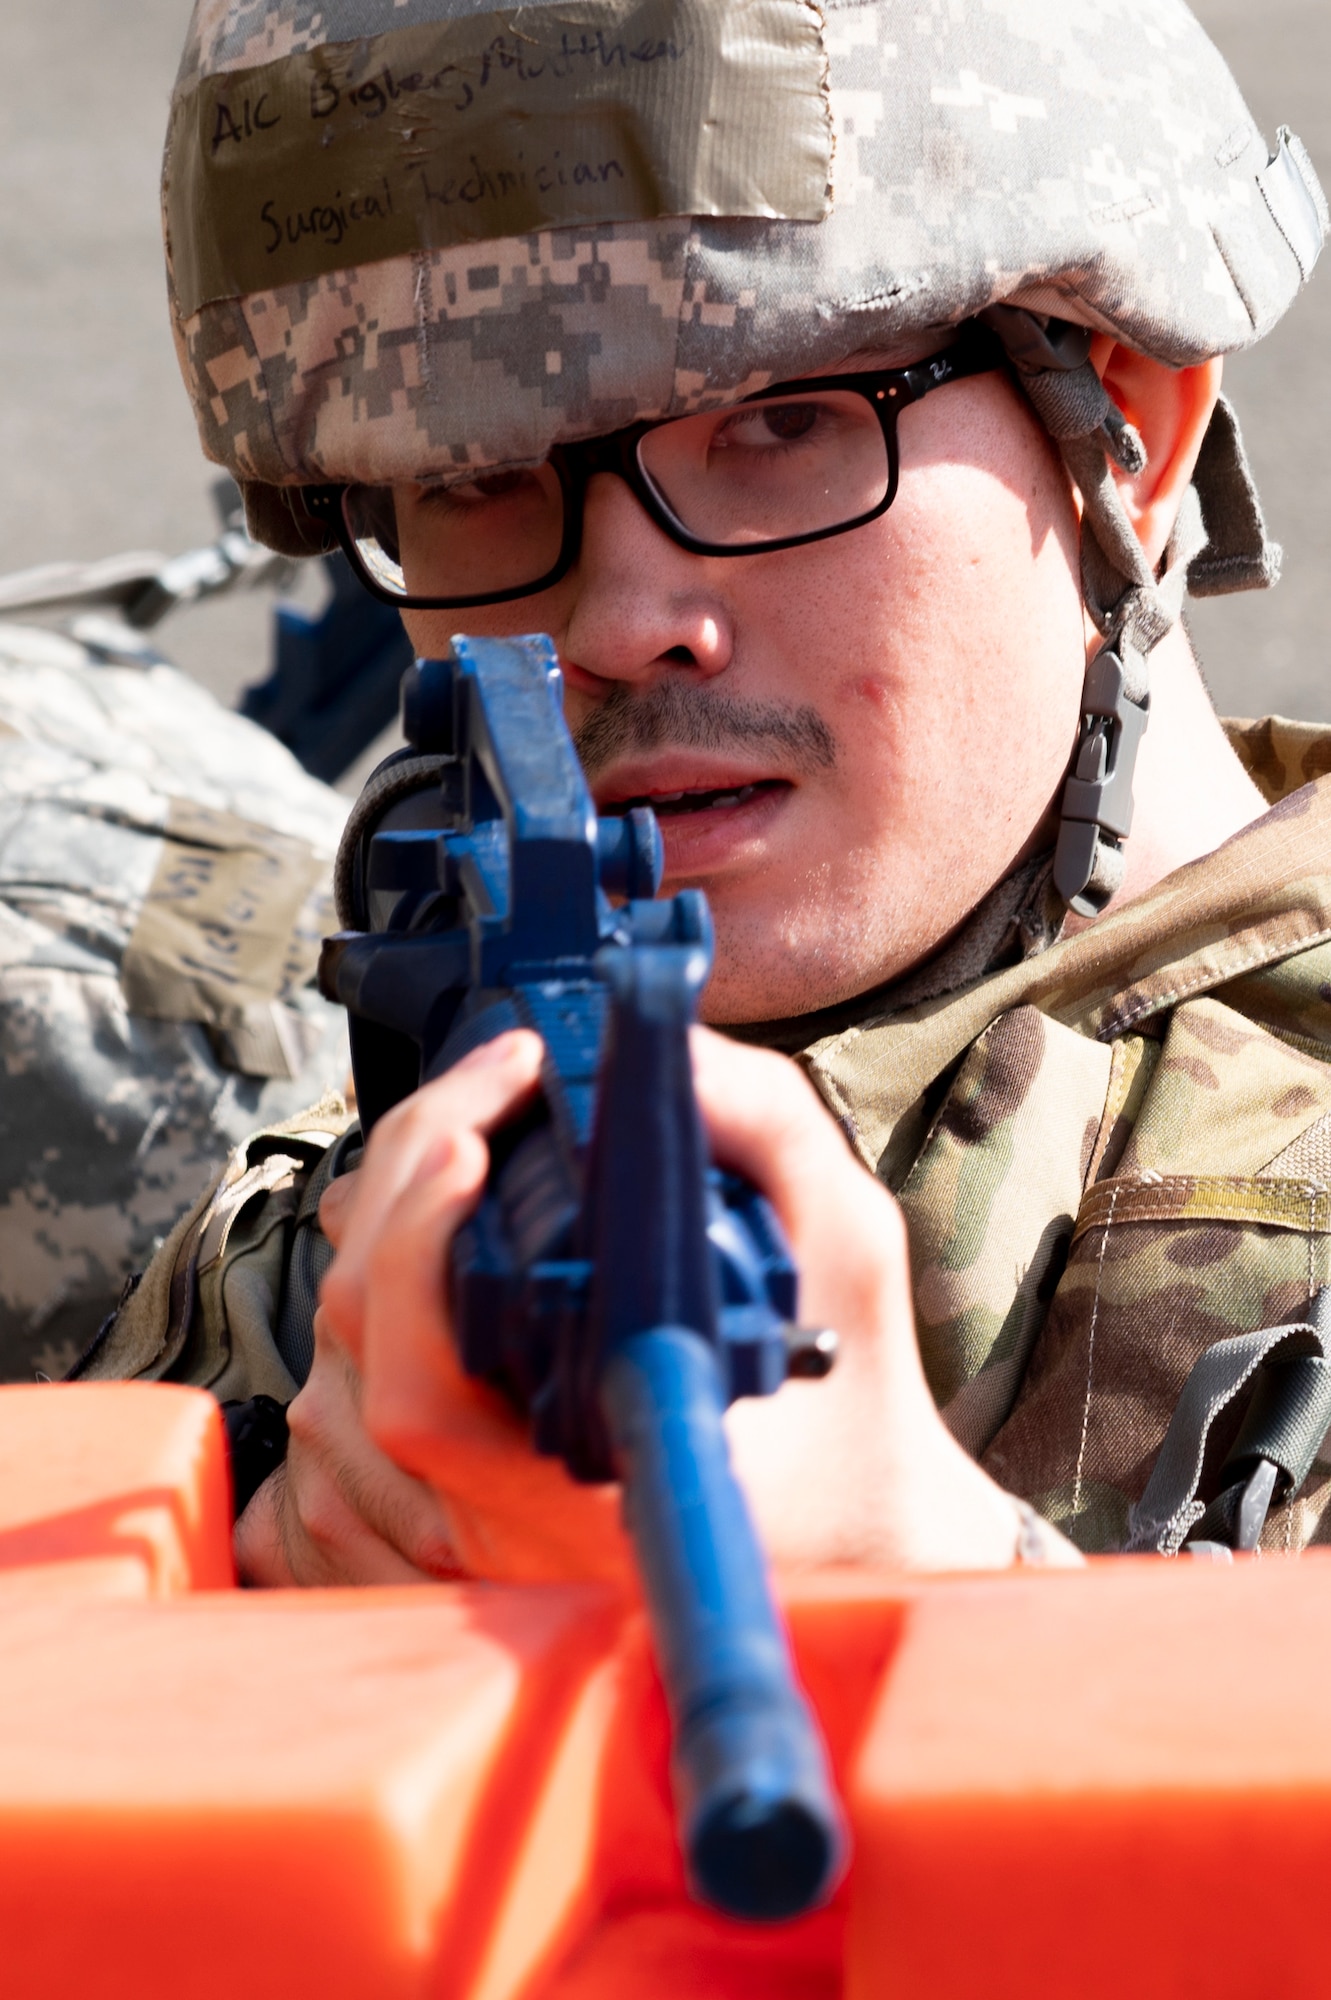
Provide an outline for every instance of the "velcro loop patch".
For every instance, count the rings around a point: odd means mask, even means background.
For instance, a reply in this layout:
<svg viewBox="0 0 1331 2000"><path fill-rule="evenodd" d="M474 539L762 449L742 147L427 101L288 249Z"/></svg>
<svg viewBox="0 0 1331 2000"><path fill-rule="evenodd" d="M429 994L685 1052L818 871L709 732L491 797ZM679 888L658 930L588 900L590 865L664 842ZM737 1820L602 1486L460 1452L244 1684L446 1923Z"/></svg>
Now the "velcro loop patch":
<svg viewBox="0 0 1331 2000"><path fill-rule="evenodd" d="M229 813L173 798L170 803L161 856L121 961L120 984L129 1011L147 1018L196 1021L227 1032L242 1031L260 1009L267 1014L268 1004L305 983L312 972L318 941L304 936L299 920L325 866L305 843ZM285 1052L280 1067L260 1067L260 1074L289 1074Z"/></svg>

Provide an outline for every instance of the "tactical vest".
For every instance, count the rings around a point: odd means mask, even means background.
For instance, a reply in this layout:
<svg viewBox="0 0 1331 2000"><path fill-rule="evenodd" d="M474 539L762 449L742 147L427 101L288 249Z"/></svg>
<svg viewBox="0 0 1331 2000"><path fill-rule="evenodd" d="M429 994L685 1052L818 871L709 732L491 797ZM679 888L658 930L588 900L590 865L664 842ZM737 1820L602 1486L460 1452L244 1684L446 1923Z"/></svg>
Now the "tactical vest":
<svg viewBox="0 0 1331 2000"><path fill-rule="evenodd" d="M1121 1549L1184 1386L1197 1360L1223 1338L1299 1319L1331 1271L1331 788L1331 732L1272 721L1230 727L1231 740L1274 809L1223 847L1041 956L881 1024L870 1018L811 1047L802 1058L866 1164L898 1192L910 1236L918 1333L928 1377L949 1428L1003 1487L1028 1500L1088 1552ZM1321 1536L1331 1463L1319 1457L1301 1490L1267 1520L1264 1546L1300 1546ZM1244 1413L1239 1403L1213 1433L1207 1453L1220 1460Z"/></svg>

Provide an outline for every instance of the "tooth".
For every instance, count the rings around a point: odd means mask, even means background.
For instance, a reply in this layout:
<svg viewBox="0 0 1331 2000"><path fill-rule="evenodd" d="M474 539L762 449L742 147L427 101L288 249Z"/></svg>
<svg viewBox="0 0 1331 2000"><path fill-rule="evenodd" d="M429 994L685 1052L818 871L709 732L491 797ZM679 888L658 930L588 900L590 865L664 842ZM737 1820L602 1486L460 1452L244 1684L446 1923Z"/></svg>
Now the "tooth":
<svg viewBox="0 0 1331 2000"><path fill-rule="evenodd" d="M682 791L675 791L652 795L653 804L672 803L677 801L684 796Z"/></svg>

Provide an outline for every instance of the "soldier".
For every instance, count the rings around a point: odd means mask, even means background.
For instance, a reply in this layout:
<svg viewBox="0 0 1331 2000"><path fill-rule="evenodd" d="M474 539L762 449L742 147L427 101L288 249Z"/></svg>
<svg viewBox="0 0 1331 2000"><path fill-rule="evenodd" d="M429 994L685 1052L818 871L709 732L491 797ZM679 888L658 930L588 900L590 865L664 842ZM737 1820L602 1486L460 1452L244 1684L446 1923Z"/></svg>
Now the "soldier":
<svg viewBox="0 0 1331 2000"><path fill-rule="evenodd" d="M200 0L176 91L163 186L178 342L210 456L227 464L257 533L289 552L338 538L368 584L402 605L418 649L437 652L449 631L551 631L565 668L568 712L599 806L650 800L662 815L669 885L706 888L718 925L698 1085L717 1153L749 1172L782 1212L804 1269L806 1309L841 1332L844 1360L831 1380L735 1408L731 1435L760 1523L777 1560L983 1566L1132 1546L1173 1552L1199 1523L1201 1469L1237 1426L1241 1389L1327 1277L1331 1225L1331 736L1289 723L1220 725L1182 626L1184 592L1270 584L1279 553L1267 541L1233 411L1219 394L1222 354L1248 345L1279 318L1314 266L1326 205L1305 153L1283 130L1273 149L1181 0L962 0L720 8L706 0L590 0L508 18L434 0ZM438 1281L452 1228L482 1184L487 1135L535 1087L538 1048L519 1034L480 1052L382 1122L359 1172L334 1180L318 1212L337 1254L312 1326L320 1168L282 1198L299 1206L292 1271L272 1337L228 1314L265 1214L233 1192L273 1140L181 1225L87 1371L238 1380L235 1354L292 1410L286 1467L265 1481L239 1521L246 1574L260 1581L618 1572L625 1548L605 1496L527 1453L520 1425L459 1378ZM1297 1547L1321 1535L1331 1465L1287 1477L1264 1546ZM1230 1370L1190 1436L1197 1364Z"/></svg>

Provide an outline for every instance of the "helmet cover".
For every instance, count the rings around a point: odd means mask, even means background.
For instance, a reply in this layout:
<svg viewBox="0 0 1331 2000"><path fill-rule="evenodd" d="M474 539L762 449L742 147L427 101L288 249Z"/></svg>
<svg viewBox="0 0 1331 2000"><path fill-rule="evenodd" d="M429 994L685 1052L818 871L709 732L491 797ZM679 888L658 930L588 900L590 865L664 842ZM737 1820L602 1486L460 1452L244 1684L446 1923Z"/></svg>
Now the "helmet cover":
<svg viewBox="0 0 1331 2000"><path fill-rule="evenodd" d="M1178 366L1247 346L1276 323L1313 266L1326 224L1325 201L1300 143L1283 132L1273 155L1259 134L1221 57L1181 0L659 0L541 0L508 9L455 0L197 0L173 100L163 185L173 324L205 451L242 480L260 533L297 551L305 516L260 489L327 481L467 477L470 469L536 462L559 442L723 402L921 330L947 328L1001 301L1112 333L1136 350Z"/></svg>

